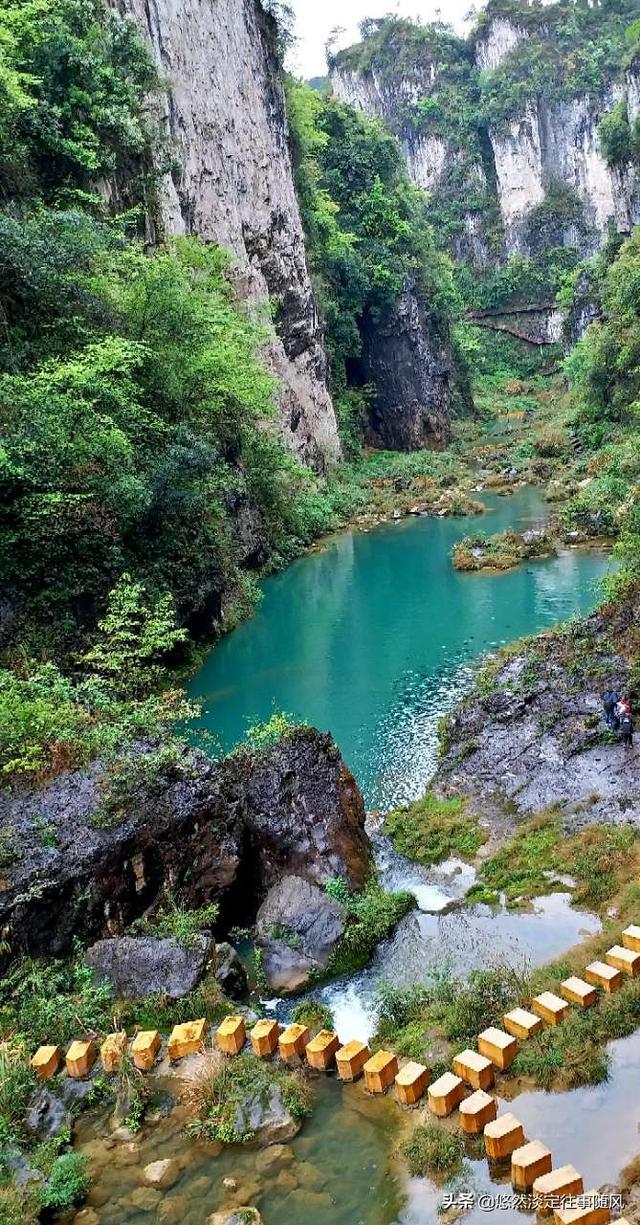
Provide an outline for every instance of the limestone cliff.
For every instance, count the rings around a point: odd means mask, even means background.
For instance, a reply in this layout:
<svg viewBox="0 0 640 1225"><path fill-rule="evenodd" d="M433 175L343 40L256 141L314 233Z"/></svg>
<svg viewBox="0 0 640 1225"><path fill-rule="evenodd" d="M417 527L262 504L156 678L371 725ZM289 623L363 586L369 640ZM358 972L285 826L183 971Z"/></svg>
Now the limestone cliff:
<svg viewBox="0 0 640 1225"><path fill-rule="evenodd" d="M280 411L283 436L303 461L319 470L340 453L336 421L326 382L326 362L321 328L306 263L304 242L288 149L286 112L275 50L275 25L255 0L117 0L122 10L135 19L157 62L167 87L161 99L162 122L169 138L175 169L161 181L160 224L170 235L194 234L219 244L234 254L237 287L242 295L273 318L276 333L268 346L269 360L280 381Z"/></svg>
<svg viewBox="0 0 640 1225"><path fill-rule="evenodd" d="M624 68L623 52L617 65L609 64L598 86L571 89L564 81L553 93L527 87L527 56L531 55L531 73L539 55L559 56L558 72L569 77L575 71L569 51L554 48L554 31L542 5L523 6L521 19L504 14L496 3L470 40L457 39L441 27L422 27L389 18L363 43L338 54L332 65L331 79L336 95L367 113L382 119L398 138L413 180L432 196L433 222L454 253L479 267L517 252L535 257L539 254L541 223L554 222L554 234L545 244L573 247L582 258L598 249L612 225L623 234L640 222L640 169L631 162L611 168L603 157L598 129L603 116L622 103L632 124L640 111L640 67Z"/></svg>

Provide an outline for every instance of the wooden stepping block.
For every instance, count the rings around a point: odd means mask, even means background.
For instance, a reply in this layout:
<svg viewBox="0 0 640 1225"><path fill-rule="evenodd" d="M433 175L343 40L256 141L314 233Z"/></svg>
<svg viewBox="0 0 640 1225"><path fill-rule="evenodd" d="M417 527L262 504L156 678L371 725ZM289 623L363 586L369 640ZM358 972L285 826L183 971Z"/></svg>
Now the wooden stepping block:
<svg viewBox="0 0 640 1225"><path fill-rule="evenodd" d="M525 1145L525 1138L523 1126L512 1113L507 1113L484 1127L484 1142L488 1159L492 1161L501 1161L511 1156L513 1152Z"/></svg>
<svg viewBox="0 0 640 1225"><path fill-rule="evenodd" d="M238 1054L246 1042L246 1031L244 1017L236 1015L225 1017L216 1032L216 1041L219 1049L227 1055L234 1056Z"/></svg>
<svg viewBox="0 0 640 1225"><path fill-rule="evenodd" d="M598 1202L603 1198L597 1190L593 1189L584 1194L584 1204L581 1206L560 1208L556 1208L554 1212L554 1221L559 1225L608 1225L611 1219L611 1214L609 1206Z"/></svg>
<svg viewBox="0 0 640 1225"><path fill-rule="evenodd" d="M543 1027L542 1018L523 1008L518 1007L503 1015L503 1021L506 1031L517 1039L527 1040L540 1032Z"/></svg>
<svg viewBox="0 0 640 1225"><path fill-rule="evenodd" d="M103 1067L106 1073L114 1073L118 1071L121 1065L123 1056L128 1046L128 1039L125 1030L109 1034L100 1047L100 1054Z"/></svg>
<svg viewBox="0 0 640 1225"><path fill-rule="evenodd" d="M539 1141L533 1140L512 1152L511 1171L511 1179L515 1190L527 1190L531 1188L536 1179L543 1175L551 1172L552 1166L552 1158L551 1151Z"/></svg>
<svg viewBox="0 0 640 1225"><path fill-rule="evenodd" d="M168 1042L168 1049L169 1059L173 1061L183 1058L191 1054L197 1053L202 1049L206 1034L206 1018L196 1020L174 1026Z"/></svg>
<svg viewBox="0 0 640 1225"><path fill-rule="evenodd" d="M495 1027L490 1027L478 1036L478 1049L480 1053L490 1059L493 1064L501 1070L507 1069L515 1058L518 1052L518 1043L513 1036Z"/></svg>
<svg viewBox="0 0 640 1225"><path fill-rule="evenodd" d="M281 1032L279 1039L279 1051L281 1057L284 1061L303 1057L307 1046L311 1038L310 1030L307 1026L292 1023Z"/></svg>
<svg viewBox="0 0 640 1225"><path fill-rule="evenodd" d="M538 1200L537 1209L541 1216L552 1216L554 1202L582 1194L584 1189L582 1177L572 1164L567 1164L537 1178L533 1184L533 1195Z"/></svg>
<svg viewBox="0 0 640 1225"><path fill-rule="evenodd" d="M547 990L532 1000L532 1008L534 1012L550 1025L555 1026L562 1023L566 1018L570 1011L569 1004L562 998Z"/></svg>
<svg viewBox="0 0 640 1225"><path fill-rule="evenodd" d="M95 1044L91 1041L76 1040L72 1043L67 1052L65 1060L68 1075L74 1078L82 1078L88 1075L97 1058L97 1050Z"/></svg>
<svg viewBox="0 0 640 1225"><path fill-rule="evenodd" d="M622 943L624 947L636 952L640 952L640 926L636 925L631 925L622 932Z"/></svg>
<svg viewBox="0 0 640 1225"><path fill-rule="evenodd" d="M277 1048L280 1034L280 1027L277 1021L273 1020L263 1019L258 1021L252 1029L250 1037L253 1050L258 1057L267 1057L273 1055Z"/></svg>
<svg viewBox="0 0 640 1225"><path fill-rule="evenodd" d="M460 1103L459 1111L462 1130L465 1134L478 1134L482 1132L487 1124L493 1123L497 1116L497 1100L480 1088L466 1099Z"/></svg>
<svg viewBox="0 0 640 1225"><path fill-rule="evenodd" d="M348 1082L356 1080L361 1074L371 1054L367 1045L356 1040L352 1040L339 1049L336 1054L336 1063L338 1075L341 1080Z"/></svg>
<svg viewBox="0 0 640 1225"><path fill-rule="evenodd" d="M635 978L640 974L640 953L618 945L614 945L606 954L606 960L608 964L628 975Z"/></svg>
<svg viewBox="0 0 640 1225"><path fill-rule="evenodd" d="M612 993L620 989L623 983L622 973L616 968L601 961L595 961L585 968L585 978L588 983L602 988L605 992Z"/></svg>
<svg viewBox="0 0 640 1225"><path fill-rule="evenodd" d="M393 1053L383 1050L379 1050L365 1063L364 1068L365 1086L369 1093L376 1094L384 1093L393 1082L399 1070L397 1057Z"/></svg>
<svg viewBox="0 0 640 1225"><path fill-rule="evenodd" d="M61 1048L55 1045L42 1045L35 1053L30 1062L30 1066L38 1078L45 1080L54 1076L58 1071L62 1057Z"/></svg>
<svg viewBox="0 0 640 1225"><path fill-rule="evenodd" d="M306 1048L306 1055L309 1065L318 1070L327 1070L332 1063L335 1055L340 1046L339 1039L334 1032L327 1030L321 1030L308 1044Z"/></svg>
<svg viewBox="0 0 640 1225"><path fill-rule="evenodd" d="M152 1070L161 1047L161 1038L158 1031L139 1031L132 1041L131 1051L134 1064L138 1070L146 1072Z"/></svg>
<svg viewBox="0 0 640 1225"><path fill-rule="evenodd" d="M493 1086L495 1079L493 1064L487 1057L472 1050L467 1049L455 1057L452 1065L454 1073L468 1084L472 1088L485 1090Z"/></svg>
<svg viewBox="0 0 640 1225"><path fill-rule="evenodd" d="M565 980L561 983L560 990L564 998L570 1002L577 1005L582 1008L587 1008L593 1005L597 1001L598 995L596 988L585 982L576 976L572 976Z"/></svg>
<svg viewBox="0 0 640 1225"><path fill-rule="evenodd" d="M413 1105L422 1097L427 1087L429 1076L429 1069L418 1062L410 1061L395 1076L396 1094L399 1101L406 1105Z"/></svg>
<svg viewBox="0 0 640 1225"><path fill-rule="evenodd" d="M446 1117L452 1113L464 1098L464 1083L461 1078L448 1071L430 1085L428 1091L428 1105L433 1114L439 1117Z"/></svg>

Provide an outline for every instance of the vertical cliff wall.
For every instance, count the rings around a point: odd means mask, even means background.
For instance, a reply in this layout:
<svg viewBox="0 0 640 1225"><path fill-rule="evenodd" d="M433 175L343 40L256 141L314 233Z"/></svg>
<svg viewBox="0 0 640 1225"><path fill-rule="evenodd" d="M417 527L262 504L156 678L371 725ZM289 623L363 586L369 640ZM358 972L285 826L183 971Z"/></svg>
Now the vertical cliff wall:
<svg viewBox="0 0 640 1225"><path fill-rule="evenodd" d="M164 125L171 142L176 169L162 181L160 203L161 223L168 234L194 234L227 248L235 257L236 282L240 293L272 315L276 334L268 349L270 362L280 381L279 405L283 437L304 462L319 470L340 453L336 421L326 382L326 363L321 330L305 258L305 249L288 148L286 111L274 49L276 30L255 0L118 0L121 10L134 18L151 48L167 86L161 101Z"/></svg>
<svg viewBox="0 0 640 1225"><path fill-rule="evenodd" d="M547 28L544 8L523 6L521 21L498 12L483 19L475 40L465 43L435 27L423 28L401 20L385 22L363 43L337 55L330 78L337 96L382 119L398 138L411 176L432 198L433 222L456 256L480 266L518 252L537 257L538 210L542 207L549 225L550 203L564 197L566 217L559 208L553 244L575 247L580 256L590 255L601 245L611 225L624 234L640 221L640 171L631 162L611 168L603 157L598 129L604 115L622 102L632 123L640 110L640 68L623 69L624 53L620 53L618 66L607 65L604 85L571 91L563 78L581 80L574 64L580 61L580 47L557 49L552 24ZM557 66L559 87L551 91L531 85L541 56ZM606 36L602 36L601 56L605 56ZM500 114L500 99L507 104Z"/></svg>

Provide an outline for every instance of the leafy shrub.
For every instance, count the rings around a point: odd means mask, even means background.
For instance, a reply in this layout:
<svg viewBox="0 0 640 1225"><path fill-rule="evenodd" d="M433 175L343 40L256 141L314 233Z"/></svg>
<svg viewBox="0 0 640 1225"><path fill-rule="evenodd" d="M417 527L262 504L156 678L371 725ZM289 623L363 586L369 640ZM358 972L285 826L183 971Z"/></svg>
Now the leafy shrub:
<svg viewBox="0 0 640 1225"><path fill-rule="evenodd" d="M46 963L30 959L17 963L0 981L0 1032L11 1031L28 1036L29 1042L35 1046L46 1041L61 1044L74 1038L82 1031L106 1032L110 1028L112 997L110 988L106 985L94 986L92 971L79 958L71 963L55 960Z"/></svg>
<svg viewBox="0 0 640 1225"><path fill-rule="evenodd" d="M203 931L211 931L215 929L220 909L216 903L211 903L203 907L189 910L180 905L172 894L168 892L160 908L154 915L135 920L130 929L133 935L152 935L158 938L172 937L187 947L193 942L193 938Z"/></svg>
<svg viewBox="0 0 640 1225"><path fill-rule="evenodd" d="M343 935L332 952L327 968L327 977L338 977L344 974L354 972L366 965L374 949L408 911L415 907L415 897L407 892L388 893L383 890L376 879L371 878L361 893L350 894L347 906L347 924Z"/></svg>
<svg viewBox="0 0 640 1225"><path fill-rule="evenodd" d="M45 1208L56 1211L69 1211L84 1200L88 1187L87 1162L84 1155L73 1152L65 1152L56 1159L42 1193L42 1203Z"/></svg>
<svg viewBox="0 0 640 1225"><path fill-rule="evenodd" d="M296 728L307 724L295 720L293 716L281 711L274 710L269 719L261 723L252 724L247 730L246 737L247 743L253 752L260 753L270 748L284 739L288 738Z"/></svg>

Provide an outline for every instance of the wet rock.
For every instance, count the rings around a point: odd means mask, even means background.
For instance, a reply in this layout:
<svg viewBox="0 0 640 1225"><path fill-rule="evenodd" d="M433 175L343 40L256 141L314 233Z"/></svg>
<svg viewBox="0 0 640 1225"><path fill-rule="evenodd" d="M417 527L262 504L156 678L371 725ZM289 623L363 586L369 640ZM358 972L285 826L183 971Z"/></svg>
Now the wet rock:
<svg viewBox="0 0 640 1225"><path fill-rule="evenodd" d="M292 1139L300 1129L301 1124L295 1120L283 1103L279 1086L274 1085L266 1096L262 1091L248 1094L244 1101L237 1106L235 1124L238 1133L252 1132L257 1143L263 1146L282 1143Z"/></svg>
<svg viewBox="0 0 640 1225"><path fill-rule="evenodd" d="M89 1207L90 1208L84 1208L74 1215L72 1225L100 1225L100 1219L97 1212L93 1208Z"/></svg>
<svg viewBox="0 0 640 1225"><path fill-rule="evenodd" d="M30 1182L42 1180L42 1173L38 1170L32 1167L22 1152L16 1148L10 1148L2 1153L3 1161L17 1186L23 1186Z"/></svg>
<svg viewBox="0 0 640 1225"><path fill-rule="evenodd" d="M45 1087L37 1091L30 1100L25 1117L25 1126L32 1136L41 1141L57 1135L66 1129L71 1129L72 1116L62 1099Z"/></svg>
<svg viewBox="0 0 640 1225"><path fill-rule="evenodd" d="M223 1188L229 1192L233 1192L237 1191L238 1187L237 1180L231 1177L225 1177L222 1181Z"/></svg>
<svg viewBox="0 0 640 1225"><path fill-rule="evenodd" d="M291 1164L294 1160L294 1154L289 1146L282 1144L274 1144L257 1155L256 1160L256 1169L265 1173L271 1173Z"/></svg>
<svg viewBox="0 0 640 1225"><path fill-rule="evenodd" d="M212 961L215 965L215 947L212 937L206 933L198 933L191 936L187 946L174 938L131 937L127 936L98 941L85 952L85 960L99 983L111 982L116 997L134 999L156 994L178 999L189 993L198 985Z"/></svg>
<svg viewBox="0 0 640 1225"><path fill-rule="evenodd" d="M334 947L344 932L346 921L346 909L321 889L297 876L286 876L270 890L258 913L256 924L256 933L263 952L264 969L271 988L277 991L291 991L307 983L312 970L325 970Z"/></svg>
<svg viewBox="0 0 640 1225"><path fill-rule="evenodd" d="M184 1195L177 1195L173 1196L166 1196L159 1205L157 1212L157 1220L165 1225L181 1225L187 1217L191 1207L191 1201L190 1196Z"/></svg>
<svg viewBox="0 0 640 1225"><path fill-rule="evenodd" d="M231 1210L217 1212L208 1217L206 1225L264 1225L262 1216L255 1207L242 1206Z"/></svg>
<svg viewBox="0 0 640 1225"><path fill-rule="evenodd" d="M150 1163L144 1167L143 1176L145 1183L151 1186L162 1189L168 1189L175 1185L179 1178L181 1172L176 1161L170 1158L167 1158Z"/></svg>
<svg viewBox="0 0 640 1225"><path fill-rule="evenodd" d="M130 1199L132 1205L142 1212L155 1212L162 1200L162 1196L160 1192L150 1187L138 1187L131 1192Z"/></svg>
<svg viewBox="0 0 640 1225"><path fill-rule="evenodd" d="M242 997L247 992L247 975L241 960L233 946L226 941L216 945L216 965L215 976L225 994L234 998Z"/></svg>
<svg viewBox="0 0 640 1225"><path fill-rule="evenodd" d="M330 736L302 727L256 757L245 751L217 763L188 748L148 786L133 794L117 827L104 828L99 819L109 787L106 766L98 761L85 770L64 773L43 788L0 795L0 828L14 828L22 849L0 894L0 924L13 951L50 956L70 954L75 937L84 942L119 935L138 917L161 902L169 886L190 909L215 901L221 906L221 922L253 919L252 903L284 874L298 874L316 883L340 875L359 888L365 882L370 866L370 849L364 829L364 805L360 791ZM43 848L37 830L42 819L55 831L57 846Z"/></svg>

